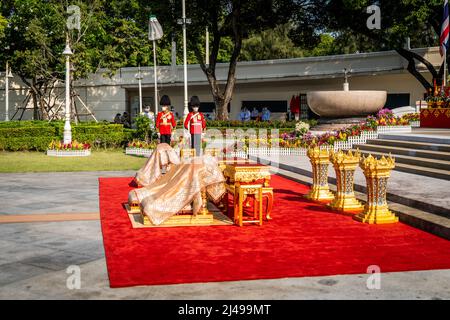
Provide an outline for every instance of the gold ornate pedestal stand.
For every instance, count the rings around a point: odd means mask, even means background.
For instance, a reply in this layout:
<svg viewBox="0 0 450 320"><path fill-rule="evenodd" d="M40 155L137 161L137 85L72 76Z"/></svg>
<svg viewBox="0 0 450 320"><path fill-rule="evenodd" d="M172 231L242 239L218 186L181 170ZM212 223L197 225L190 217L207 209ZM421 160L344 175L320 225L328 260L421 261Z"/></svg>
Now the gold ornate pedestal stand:
<svg viewBox="0 0 450 320"><path fill-rule="evenodd" d="M366 178L367 188L367 202L363 212L353 217L356 220L360 222L372 224L381 224L394 223L398 222L398 218L388 209L388 205L386 200L387 186L387 181L390 176L390 172L395 166L395 160L390 156L387 158L383 156L379 159L375 159L371 154L367 157L363 157L360 161L360 166L364 172Z"/></svg>
<svg viewBox="0 0 450 320"><path fill-rule="evenodd" d="M329 151L325 149L321 149L317 147L313 148L309 148L307 152L307 156L309 157L311 163L313 176L313 184L309 193L305 197L311 200L323 202L328 202L334 199L334 196L329 189L328 182L328 167L330 163L329 158Z"/></svg>
<svg viewBox="0 0 450 320"><path fill-rule="evenodd" d="M335 199L329 205L332 209L350 213L359 213L363 211L363 205L356 199L354 191L354 174L360 160L360 155L359 151L355 153L350 152L346 153L340 150L336 153L330 151L330 160L332 163L335 171L337 183L337 191Z"/></svg>

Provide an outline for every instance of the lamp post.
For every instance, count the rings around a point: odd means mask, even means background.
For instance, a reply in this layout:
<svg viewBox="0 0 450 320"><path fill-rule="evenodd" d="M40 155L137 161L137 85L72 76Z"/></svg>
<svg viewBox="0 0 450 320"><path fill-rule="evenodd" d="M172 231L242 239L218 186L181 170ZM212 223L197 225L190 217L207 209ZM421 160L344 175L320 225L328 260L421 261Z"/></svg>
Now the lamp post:
<svg viewBox="0 0 450 320"><path fill-rule="evenodd" d="M138 81L139 93L139 114L143 113L142 112L142 81L143 77L141 73L141 69L139 64L139 66L138 72L135 76L135 77Z"/></svg>
<svg viewBox="0 0 450 320"><path fill-rule="evenodd" d="M182 0L182 19L177 19L177 23L182 25L183 29L183 52L184 74L184 113L183 111L184 118L186 118L189 112L188 105L188 97L187 76L187 59L186 30L187 24L191 24L191 20L186 18L185 0Z"/></svg>
<svg viewBox="0 0 450 320"><path fill-rule="evenodd" d="M9 121L9 79L12 78L13 78L13 76L9 67L8 61L6 64L5 81L5 121Z"/></svg>
<svg viewBox="0 0 450 320"><path fill-rule="evenodd" d="M70 47L68 38L67 37L65 49L62 54L66 56L66 64L65 69L66 67L65 82L65 122L63 136L64 144L72 143L72 137L70 121L71 115L71 109L70 86L70 57L73 53Z"/></svg>

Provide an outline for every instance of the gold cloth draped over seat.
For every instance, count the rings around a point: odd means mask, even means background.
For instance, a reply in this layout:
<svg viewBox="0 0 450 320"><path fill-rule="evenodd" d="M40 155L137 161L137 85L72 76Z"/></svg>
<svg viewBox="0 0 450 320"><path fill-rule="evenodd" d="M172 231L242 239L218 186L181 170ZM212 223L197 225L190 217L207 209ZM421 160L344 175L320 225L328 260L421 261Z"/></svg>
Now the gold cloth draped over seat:
<svg viewBox="0 0 450 320"><path fill-rule="evenodd" d="M194 215L198 214L202 206L202 200L201 191L205 191L210 199L215 202L218 202L226 192L224 181L224 176L218 165L217 161L213 156L206 155L201 157L196 157L186 160L181 163L172 165L169 171L158 179L149 178L154 182L146 187L130 191L129 196L129 203L136 202L140 203L141 211L148 217L152 224L159 225L172 216L178 213L192 202L192 211Z"/></svg>
<svg viewBox="0 0 450 320"><path fill-rule="evenodd" d="M146 187L151 185L159 179L162 175L162 169L164 168L168 171L167 167L173 164L180 164L180 159L176 151L166 143L162 143L158 144L156 148L147 162L141 169L137 171L135 178L136 183L140 186Z"/></svg>

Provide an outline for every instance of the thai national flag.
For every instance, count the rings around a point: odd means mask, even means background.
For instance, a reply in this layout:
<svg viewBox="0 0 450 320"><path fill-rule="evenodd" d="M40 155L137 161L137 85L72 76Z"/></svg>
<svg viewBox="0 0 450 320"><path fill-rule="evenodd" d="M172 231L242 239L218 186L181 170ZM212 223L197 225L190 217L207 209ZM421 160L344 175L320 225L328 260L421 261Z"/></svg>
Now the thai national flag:
<svg viewBox="0 0 450 320"><path fill-rule="evenodd" d="M440 39L440 52L442 57L446 52L448 48L449 44L449 33L450 29L449 24L449 9L448 0L445 0L444 5L444 10L442 23Z"/></svg>

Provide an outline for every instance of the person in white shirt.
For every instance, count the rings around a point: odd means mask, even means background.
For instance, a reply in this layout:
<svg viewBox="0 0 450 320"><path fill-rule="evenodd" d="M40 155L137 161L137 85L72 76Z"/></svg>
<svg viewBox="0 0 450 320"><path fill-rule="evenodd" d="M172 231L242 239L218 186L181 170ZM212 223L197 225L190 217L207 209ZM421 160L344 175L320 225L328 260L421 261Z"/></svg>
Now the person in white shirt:
<svg viewBox="0 0 450 320"><path fill-rule="evenodd" d="M148 117L150 120L150 128L154 129L155 127L155 116L153 112L151 111L149 106L146 106L144 109L144 110L141 115Z"/></svg>

